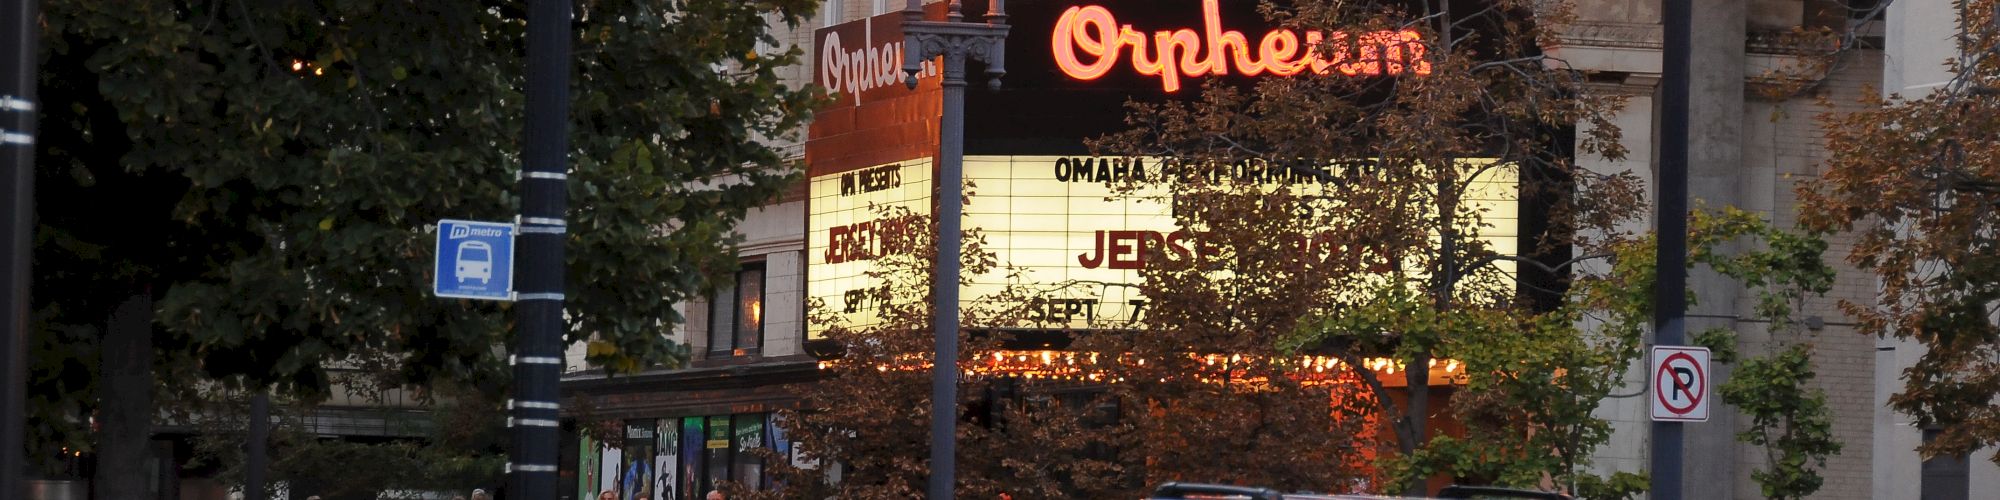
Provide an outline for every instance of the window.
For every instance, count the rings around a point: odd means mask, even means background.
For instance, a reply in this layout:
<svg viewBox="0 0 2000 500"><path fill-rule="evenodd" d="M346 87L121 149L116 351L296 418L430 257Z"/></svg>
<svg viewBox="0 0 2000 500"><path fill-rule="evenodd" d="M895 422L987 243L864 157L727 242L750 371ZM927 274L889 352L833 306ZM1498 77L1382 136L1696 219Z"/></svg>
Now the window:
<svg viewBox="0 0 2000 500"><path fill-rule="evenodd" d="M1965 500L1969 498L1969 467L1965 456L1937 456L1922 460L1921 469L1920 500ZM1926 445L1932 442L1941 432L1936 429L1924 429L1923 440Z"/></svg>
<svg viewBox="0 0 2000 500"><path fill-rule="evenodd" d="M709 351L711 357L755 355L760 345L763 332L764 296L764 271L763 263L747 263L737 272L733 281L717 288L710 301L709 332Z"/></svg>
<svg viewBox="0 0 2000 500"><path fill-rule="evenodd" d="M823 21L822 27L830 27L839 23L844 14L843 0L826 0L821 8L821 13Z"/></svg>

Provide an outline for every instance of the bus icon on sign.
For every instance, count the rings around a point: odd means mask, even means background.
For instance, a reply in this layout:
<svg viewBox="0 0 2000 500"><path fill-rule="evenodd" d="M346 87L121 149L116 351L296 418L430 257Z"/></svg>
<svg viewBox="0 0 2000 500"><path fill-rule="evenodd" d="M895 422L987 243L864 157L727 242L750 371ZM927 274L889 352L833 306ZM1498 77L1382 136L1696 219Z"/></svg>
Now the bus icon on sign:
<svg viewBox="0 0 2000 500"><path fill-rule="evenodd" d="M482 284L486 284L492 279L492 246L484 241L466 241L458 244L456 259L456 279L461 282L476 279Z"/></svg>
<svg viewBox="0 0 2000 500"><path fill-rule="evenodd" d="M513 242L516 228L514 224L441 219L436 234L435 259L433 271L433 294L439 297L494 300L512 300Z"/></svg>

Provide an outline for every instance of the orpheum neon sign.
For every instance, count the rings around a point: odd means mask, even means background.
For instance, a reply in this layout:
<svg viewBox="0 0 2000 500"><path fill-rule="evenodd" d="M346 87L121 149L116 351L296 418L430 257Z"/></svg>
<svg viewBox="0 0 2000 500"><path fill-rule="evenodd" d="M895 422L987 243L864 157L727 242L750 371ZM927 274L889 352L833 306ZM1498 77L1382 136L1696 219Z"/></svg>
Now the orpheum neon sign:
<svg viewBox="0 0 2000 500"><path fill-rule="evenodd" d="M1264 34L1254 47L1242 32L1222 29L1218 0L1202 0L1203 30L1198 34L1194 29L1158 30L1149 37L1129 24L1119 25L1111 10L1099 5L1073 6L1063 12L1052 29L1051 46L1056 66L1067 76L1081 80L1095 80L1111 72L1129 47L1131 69L1142 75L1159 77L1166 93L1180 90L1182 78L1231 74L1231 70L1247 76L1266 74L1288 77L1309 71L1317 75L1372 76L1429 75L1433 68L1425 58L1426 48L1419 33L1413 30L1377 31L1355 35L1339 32L1306 31L1302 37L1291 29L1276 29ZM1333 53L1321 54L1317 47L1330 40Z"/></svg>

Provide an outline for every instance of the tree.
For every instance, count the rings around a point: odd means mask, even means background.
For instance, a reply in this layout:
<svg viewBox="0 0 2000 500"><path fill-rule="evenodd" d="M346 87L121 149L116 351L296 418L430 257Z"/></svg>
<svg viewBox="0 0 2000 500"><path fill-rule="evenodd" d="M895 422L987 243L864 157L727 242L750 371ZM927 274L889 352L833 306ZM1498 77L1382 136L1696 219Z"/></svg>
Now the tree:
<svg viewBox="0 0 2000 500"><path fill-rule="evenodd" d="M1813 379L1811 335L1793 315L1808 297L1822 296L1832 288L1835 272L1823 259L1827 244L1822 235L1811 231L1791 232L1777 229L1754 214L1728 207L1718 212L1696 211L1691 226L1691 262L1706 264L1723 275L1742 281L1756 293L1755 316L1768 324L1767 354L1738 361L1736 332L1718 328L1696 334L1695 343L1710 348L1716 363L1740 363L1731 376L1717 387L1716 394L1751 418L1749 428L1738 433L1737 440L1764 448L1766 465L1750 474L1767 499L1807 498L1821 487L1823 480L1819 473L1828 457L1839 452L1843 446L1832 434L1832 419L1824 391L1807 386ZM1732 253L1718 252L1719 246L1736 239L1746 240L1755 246Z"/></svg>
<svg viewBox="0 0 2000 500"><path fill-rule="evenodd" d="M37 241L35 403L43 453L63 443L79 447L88 416L99 414L106 436L139 436L140 440L100 439L102 470L133 470L147 430L150 408L145 374L284 391L312 401L328 391L327 365L386 352L395 362L397 384L456 380L491 390L505 381L497 347L508 339L507 305L429 297L431 224L439 218L506 220L516 212L524 11L509 2L286 2L250 7L243 2L114 2L78 0L52 3L45 13L44 114ZM680 318L671 308L736 261L728 247L731 222L775 195L796 173L766 141L796 133L815 99L814 92L783 86L775 71L797 63L797 50L773 51L772 22L796 25L816 4L806 0L591 2L576 8L568 302L569 342L593 342L592 361L621 370L680 362L685 352L661 334ZM94 362L98 349L157 361L157 368ZM101 492L136 497L142 476L100 481ZM112 314L127 302L138 303L129 322Z"/></svg>
<svg viewBox="0 0 2000 500"><path fill-rule="evenodd" d="M1875 275L1880 289L1875 303L1842 303L1842 310L1857 320L1861 333L1918 342L1925 348L1913 366L1903 372L1904 386L1888 403L1898 411L1914 416L1918 424L1941 432L1921 449L1927 455L1962 455L2000 442L2000 417L1991 403L2000 392L2000 361L1989 355L2000 342L1995 316L2000 299L2000 171L1994 131L2000 129L2000 100L1993 91L2000 78L2000 58L1994 57L2000 35L1994 24L1996 3L1989 0L1961 1L1958 37L1960 55L1946 64L1954 78L1934 92L1918 96L1864 94L1859 112L1825 112L1818 117L1827 135L1828 158L1823 165L1824 175L1799 187L1803 223L1815 230L1853 232L1858 238L1846 261Z"/></svg>
<svg viewBox="0 0 2000 500"><path fill-rule="evenodd" d="M357 439L320 436L308 420L317 409L311 402L296 401L275 405L268 487L273 495L281 483L295 496L315 495L331 499L420 498L424 493L444 491L468 492L476 488L492 489L504 482L503 466L507 459L503 447L507 437L500 395L483 394L470 388L439 382L429 394L435 395L415 413L409 408L384 409L380 415L397 414L385 423L396 435ZM202 432L193 440L196 465L213 468L226 485L241 480L246 469L243 433L249 416L244 410L249 394L239 391L189 405L201 409L186 420ZM361 397L379 404L383 402L378 393ZM353 381L353 387L366 387L366 381Z"/></svg>
<svg viewBox="0 0 2000 500"><path fill-rule="evenodd" d="M823 340L839 346L840 356L822 367L828 378L801 392L800 410L782 414L780 426L806 457L821 467L797 468L786 455L766 454L779 489L758 492L737 484L729 488L731 498L908 498L921 495L928 476L930 354L934 348L930 280L936 248L934 218L918 215L903 207L877 207L877 235L884 250L866 276L873 282L866 320L858 322L816 300L808 306L809 321L830 326ZM962 329L961 387L963 423L958 426L958 492L963 496L989 498L1004 493L1017 498L1107 497L1107 491L1121 491L1106 482L1117 465L1091 449L1102 444L1102 420L1042 388L1076 389L1078 384L989 369L1002 338ZM978 228L967 228L962 243L963 282L999 266ZM1000 325L1022 316L1026 302L1002 298L962 310L967 325ZM827 473L832 466L840 469L837 479Z"/></svg>
<svg viewBox="0 0 2000 500"><path fill-rule="evenodd" d="M1212 268L1198 259L1147 274L1147 297L1168 297L1213 289L1216 296L1177 305L1169 297L1155 300L1155 319L1177 306L1200 319L1232 348L1288 347L1279 353L1327 353L1354 367L1371 357L1389 357L1408 392L1392 391L1375 370L1355 370L1386 428L1392 463L1385 478L1418 495L1433 473L1516 486L1547 486L1592 495L1619 497L1640 482L1629 476L1604 481L1579 471L1590 450L1609 437L1609 424L1590 415L1638 353L1651 304L1629 294L1652 281L1650 271L1623 257L1608 274L1576 263L1612 255L1629 258L1634 247L1617 227L1644 210L1640 187L1629 173L1592 173L1561 154L1576 129L1576 153L1620 158L1617 129L1605 121L1618 99L1592 93L1579 75L1539 50L1568 15L1564 2L1303 2L1269 12L1280 22L1330 33L1418 33L1406 43L1367 41L1321 47L1361 63L1414 68L1399 78L1268 78L1248 87L1212 83L1194 101L1134 106L1135 129L1096 144L1110 153L1176 158L1198 168L1249 168L1312 181L1307 187L1272 188L1251 182L1168 181L1179 222L1220 247ZM1448 357L1463 363L1467 384L1452 397L1467 434L1433 438L1429 366ZM1509 218L1493 209L1518 198L1523 219L1546 223L1537 236L1504 243ZM1236 298L1279 298L1291 307L1261 317ZM1135 337L1174 336L1189 321L1161 321Z"/></svg>

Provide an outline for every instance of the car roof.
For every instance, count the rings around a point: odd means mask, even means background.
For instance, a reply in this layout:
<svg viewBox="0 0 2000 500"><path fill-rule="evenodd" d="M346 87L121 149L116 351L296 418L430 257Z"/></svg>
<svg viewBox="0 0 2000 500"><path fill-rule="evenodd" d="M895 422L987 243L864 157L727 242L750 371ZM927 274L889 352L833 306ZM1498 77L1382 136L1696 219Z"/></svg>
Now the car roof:
<svg viewBox="0 0 2000 500"><path fill-rule="evenodd" d="M1285 500L1420 500L1425 497L1382 496L1372 495L1343 495L1300 493L1283 493L1267 488L1214 484L1169 482L1158 486L1148 500L1203 499ZM1493 487L1465 486L1454 485L1446 488L1439 493L1442 498L1498 498L1565 499L1569 498L1557 493Z"/></svg>

